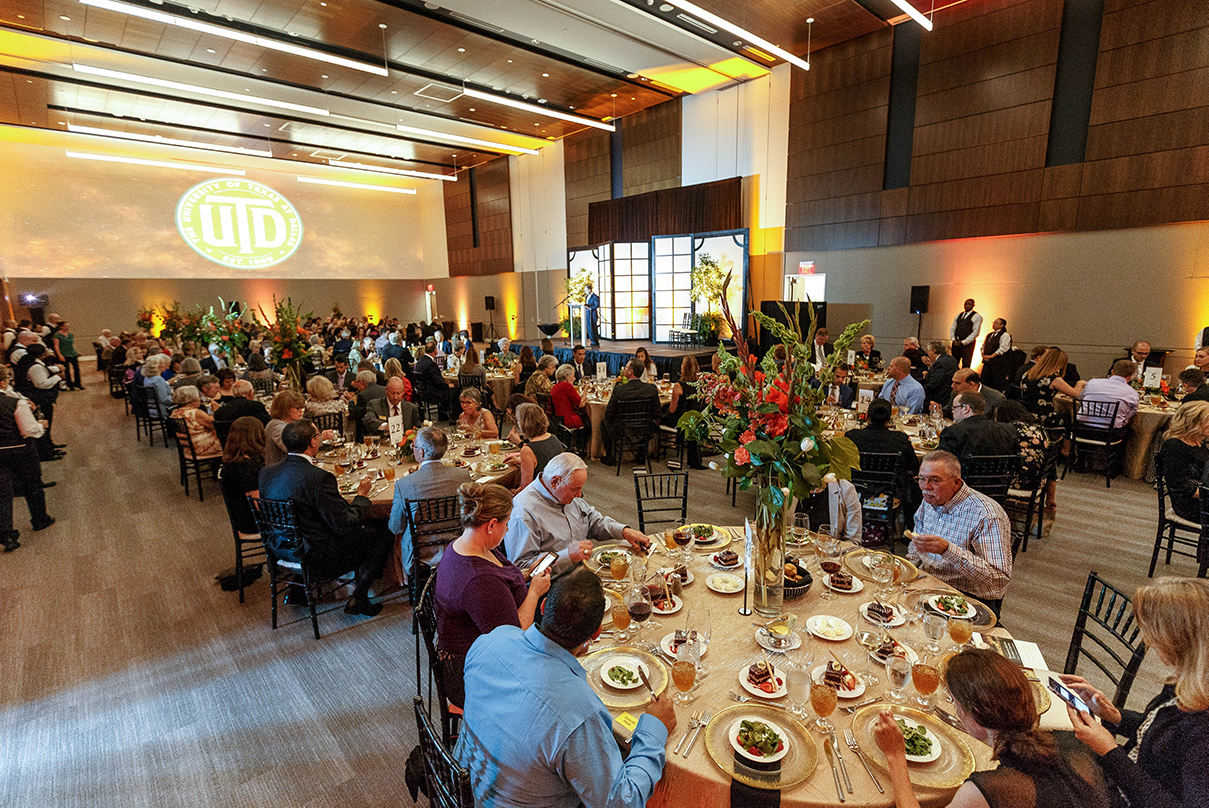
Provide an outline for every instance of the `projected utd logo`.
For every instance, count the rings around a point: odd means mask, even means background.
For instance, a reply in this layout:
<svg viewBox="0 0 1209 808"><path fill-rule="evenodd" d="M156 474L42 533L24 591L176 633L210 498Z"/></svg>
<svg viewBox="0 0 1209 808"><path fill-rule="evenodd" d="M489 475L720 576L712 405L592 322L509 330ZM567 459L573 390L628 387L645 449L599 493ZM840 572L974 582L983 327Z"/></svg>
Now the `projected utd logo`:
<svg viewBox="0 0 1209 808"><path fill-rule="evenodd" d="M226 266L252 269L272 266L291 256L301 243L303 228L298 212L287 199L267 186L250 180L225 178L209 180L193 187L182 196L176 210L176 221L179 233L191 248L207 259Z"/></svg>

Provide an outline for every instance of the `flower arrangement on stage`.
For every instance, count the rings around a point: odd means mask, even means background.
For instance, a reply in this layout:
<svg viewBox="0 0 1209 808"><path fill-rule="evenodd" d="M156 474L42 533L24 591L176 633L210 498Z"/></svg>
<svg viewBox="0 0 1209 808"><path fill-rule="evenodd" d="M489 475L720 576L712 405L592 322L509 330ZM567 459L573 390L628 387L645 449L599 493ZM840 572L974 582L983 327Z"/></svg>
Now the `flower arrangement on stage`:
<svg viewBox="0 0 1209 808"><path fill-rule="evenodd" d="M302 364L309 350L308 333L303 326L303 322L313 317L313 311L303 314L294 307L290 298L280 301L273 297L275 317L266 327L269 333L268 339L271 345L270 355L275 366L284 372L292 389L302 392ZM266 323L269 319L261 306L260 312Z"/></svg>
<svg viewBox="0 0 1209 808"><path fill-rule="evenodd" d="M746 491L756 484L759 496L754 521L753 572L755 579L755 607L764 614L779 614L783 588L785 519L792 498L806 499L833 478L850 479L852 469L859 467L859 451L851 441L843 436L824 437L824 422L815 414L835 369L859 332L868 325L868 321L849 325L835 342L835 350L818 372L810 361L810 347L796 327L797 318L786 313L788 327L759 312L751 312L756 321L785 346L787 359L779 369L770 351L759 364L742 337L736 340L737 356L720 347L721 373L701 373L696 396L704 408L683 414L678 425L690 439L716 442L725 454L725 467L710 463ZM731 312L725 293L732 277L728 273L719 296L726 322L736 336L742 334ZM811 333L815 329L812 308Z"/></svg>

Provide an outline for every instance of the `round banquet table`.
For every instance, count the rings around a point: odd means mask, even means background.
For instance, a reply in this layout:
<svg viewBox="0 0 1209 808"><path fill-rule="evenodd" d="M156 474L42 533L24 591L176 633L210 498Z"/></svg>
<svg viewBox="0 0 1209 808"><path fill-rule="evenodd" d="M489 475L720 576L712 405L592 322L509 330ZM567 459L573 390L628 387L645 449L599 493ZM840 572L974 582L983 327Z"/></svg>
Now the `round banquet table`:
<svg viewBox="0 0 1209 808"><path fill-rule="evenodd" d="M603 431L603 426L608 399L608 394L611 389L611 385L607 385L608 390L601 390L598 394L594 389L590 390L581 383L579 390L582 399L586 402L592 430L589 455L592 459L601 459L605 454ZM661 406L666 407L670 404L672 385L660 381L655 384L659 390ZM652 447L657 446L658 434L652 438Z"/></svg>
<svg viewBox="0 0 1209 808"><path fill-rule="evenodd" d="M486 382L492 393L493 399L492 403L495 410L502 411L512 391L514 384L514 379L511 373L496 373L489 370L486 375ZM454 387L457 387L458 378L457 374L443 373L443 377Z"/></svg>
<svg viewBox="0 0 1209 808"><path fill-rule="evenodd" d="M728 696L732 692L748 695L738 684L739 671L763 656L751 623L765 621L759 615L741 616L737 611L745 599L742 592L724 595L708 590L704 579L718 570L709 565L707 553L695 553L692 567L694 582L684 588L684 609L673 615L652 615L662 626L657 630L644 629L643 640L656 641L677 628L685 628L686 612L711 611L713 639L704 660L710 670L689 706L676 708L677 726L669 738L666 768L647 806L730 806L731 777L722 771L706 749L703 730L687 757L672 752L688 728L691 713L697 710L717 711L737 704ZM879 794L856 755L845 744L843 730L852 726L852 716L840 709L845 705L863 702L888 690L883 666L875 664L853 638L836 643L809 637L802 642L814 657L812 668L828 660L831 649L859 672L876 673L880 681L858 699L842 700L831 717L854 790L845 794L846 802L840 804L819 733L809 732L817 747L817 766L806 781L781 791L781 806L893 806L888 773L876 763L881 751L862 744L862 750L887 793ZM824 614L845 619L855 630L872 625L862 619L857 608L871 599L871 583L860 593L840 594L832 601L822 601L817 591L821 585L816 574L815 584L805 595L785 603L785 611L797 614L800 629L808 616ZM957 730L972 752L977 770L993 768L990 747ZM1055 699L1041 720L1044 728L1071 728L1061 701ZM955 789L938 790L915 787L922 806L947 805ZM890 630L898 640L915 649L923 645L920 629L908 625ZM948 588L926 575L909 588ZM609 648L616 641L607 635L591 647L591 653ZM662 567L671 563L660 547L650 562ZM949 712L953 713L940 688L934 698ZM1004 637L1011 636L1000 627L986 633ZM779 712L778 721L792 721L790 714ZM742 556L741 541L730 547ZM670 698L675 691L670 684L663 697ZM731 536L741 535L742 529L731 529ZM630 708L629 713L638 715L642 710ZM623 710L610 709L615 717Z"/></svg>

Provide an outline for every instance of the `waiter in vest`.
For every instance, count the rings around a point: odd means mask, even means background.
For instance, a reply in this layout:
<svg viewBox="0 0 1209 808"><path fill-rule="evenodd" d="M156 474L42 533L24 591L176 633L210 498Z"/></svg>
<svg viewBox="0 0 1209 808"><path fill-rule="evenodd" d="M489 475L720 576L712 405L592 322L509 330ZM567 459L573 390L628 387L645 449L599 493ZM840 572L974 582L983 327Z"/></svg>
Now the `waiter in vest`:
<svg viewBox="0 0 1209 808"><path fill-rule="evenodd" d="M1209 325L1199 332L1195 340L1194 351L1201 349L1203 347L1209 346Z"/></svg>
<svg viewBox="0 0 1209 808"><path fill-rule="evenodd" d="M1009 362L1007 354L1012 348L1012 339L1006 329L1006 320L999 318L993 321L991 333L985 338L982 348L982 367L980 375L982 383L1001 392L1006 390L1010 371L1008 366Z"/></svg>
<svg viewBox="0 0 1209 808"><path fill-rule="evenodd" d="M964 310L956 316L950 330L952 343L951 354L960 361L961 367L971 368L976 340L980 333L982 322L982 316L974 311L975 300L967 299L964 304Z"/></svg>

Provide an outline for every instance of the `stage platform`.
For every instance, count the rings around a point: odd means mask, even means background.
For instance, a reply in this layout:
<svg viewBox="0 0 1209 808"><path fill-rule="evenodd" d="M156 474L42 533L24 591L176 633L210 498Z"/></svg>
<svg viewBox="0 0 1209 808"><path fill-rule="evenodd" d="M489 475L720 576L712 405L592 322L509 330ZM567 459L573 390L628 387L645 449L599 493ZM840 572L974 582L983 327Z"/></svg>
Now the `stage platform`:
<svg viewBox="0 0 1209 808"><path fill-rule="evenodd" d="M717 348L703 345L683 347L638 340L602 340L600 349L587 349L585 361L589 363L606 362L610 375L617 375L625 364L634 357L638 348L645 348L661 374L670 373L673 380L678 379L681 362L685 356L694 356L705 369L709 369L710 359ZM572 344L561 339L555 341L555 354L561 363L571 363ZM515 342L513 350L518 350L517 344L531 344L537 356L540 340Z"/></svg>

